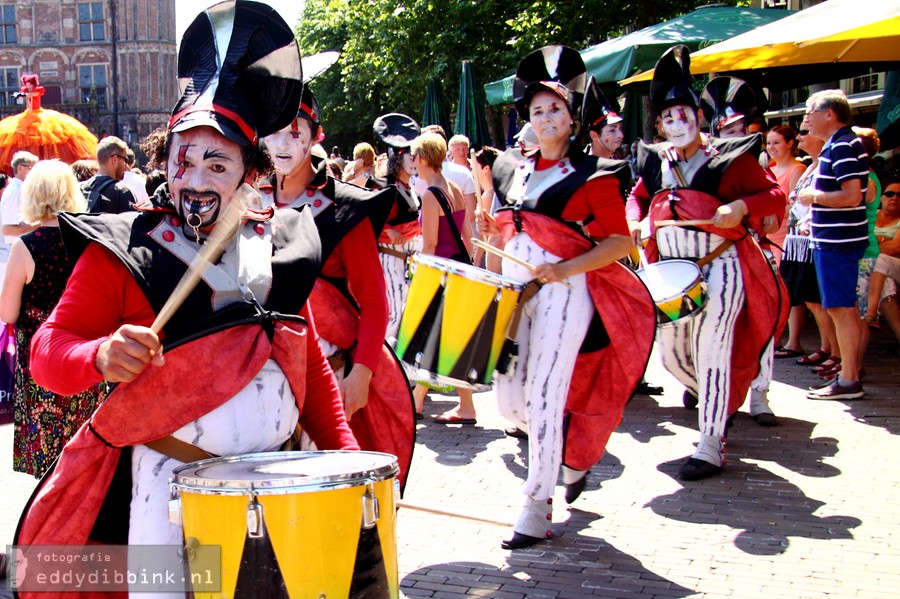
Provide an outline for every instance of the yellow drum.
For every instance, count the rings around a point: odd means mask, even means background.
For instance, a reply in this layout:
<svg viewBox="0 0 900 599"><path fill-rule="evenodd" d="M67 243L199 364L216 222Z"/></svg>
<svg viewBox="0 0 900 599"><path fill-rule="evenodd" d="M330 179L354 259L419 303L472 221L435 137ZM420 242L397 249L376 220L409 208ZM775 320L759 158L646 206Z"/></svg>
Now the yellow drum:
<svg viewBox="0 0 900 599"><path fill-rule="evenodd" d="M181 520L187 547L214 545L221 546L221 593L196 592L195 597L222 598L263 597L317 598L399 598L396 532L397 463L394 455L359 451L313 451L264 453L206 460L183 465L174 471L170 511L173 521Z"/></svg>
<svg viewBox="0 0 900 599"><path fill-rule="evenodd" d="M524 284L474 266L434 256L417 254L412 259L411 268L413 275L394 350L398 358L417 369L417 379L433 385L448 385L479 390L488 388L501 355L509 324Z"/></svg>
<svg viewBox="0 0 900 599"><path fill-rule="evenodd" d="M707 286L700 268L693 262L686 260L672 259L649 264L644 268L636 272L647 287L656 306L658 327L670 326L681 319L696 316L705 305L707 297Z"/></svg>

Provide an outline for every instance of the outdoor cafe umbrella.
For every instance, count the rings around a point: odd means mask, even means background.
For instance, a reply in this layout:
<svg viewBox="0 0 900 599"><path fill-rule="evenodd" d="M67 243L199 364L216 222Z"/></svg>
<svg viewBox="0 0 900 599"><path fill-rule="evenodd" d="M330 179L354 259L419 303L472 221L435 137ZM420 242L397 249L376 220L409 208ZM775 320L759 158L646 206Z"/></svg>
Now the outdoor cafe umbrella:
<svg viewBox="0 0 900 599"><path fill-rule="evenodd" d="M445 133L451 131L449 115L449 111L443 94L442 87L438 79L434 78L428 81L426 92L424 111L421 123L423 127L429 125L439 125L444 129Z"/></svg>
<svg viewBox="0 0 900 599"><path fill-rule="evenodd" d="M462 63L462 72L460 80L459 95L454 133L464 135L469 139L471 148L479 148L485 145L489 145L491 141L484 110L485 106L483 89L479 86L472 61L465 59Z"/></svg>
<svg viewBox="0 0 900 599"><path fill-rule="evenodd" d="M739 74L744 71L762 71L767 86L782 89L819 81L832 81L887 66L900 60L900 3L895 0L829 0L813 7L795 13L785 18L692 53L691 58L691 71L694 75L714 72ZM653 73L652 69L619 82L623 86L650 80Z"/></svg>
<svg viewBox="0 0 900 599"><path fill-rule="evenodd" d="M666 50L673 45L683 44L688 46L692 51L720 40L724 40L790 15L793 11L718 6L699 9L676 18L607 41L581 51L587 70L587 75L593 75L605 93L615 95L621 91L616 82L641 70L651 69ZM514 76L484 85L488 104L512 103L512 83Z"/></svg>

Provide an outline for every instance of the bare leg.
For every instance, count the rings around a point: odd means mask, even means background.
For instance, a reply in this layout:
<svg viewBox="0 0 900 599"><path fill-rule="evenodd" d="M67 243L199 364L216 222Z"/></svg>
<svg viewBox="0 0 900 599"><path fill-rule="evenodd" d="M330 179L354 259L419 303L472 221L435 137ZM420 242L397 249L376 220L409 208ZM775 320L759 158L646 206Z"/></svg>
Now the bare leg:
<svg viewBox="0 0 900 599"><path fill-rule="evenodd" d="M428 391L428 387L421 385L417 384L413 391L413 394L416 412L420 414L423 412L424 406L424 401Z"/></svg>
<svg viewBox="0 0 900 599"><path fill-rule="evenodd" d="M784 346L786 349L797 350L801 350L802 347L800 339L806 319L806 308L801 305L791 307L788 322L788 339Z"/></svg>
<svg viewBox="0 0 900 599"><path fill-rule="evenodd" d="M877 271L870 273L868 295L868 304L865 318L868 320L873 319L877 321L877 316L879 303L886 279L885 274Z"/></svg>
<svg viewBox="0 0 900 599"><path fill-rule="evenodd" d="M818 327L820 335L820 347L833 355L840 356L840 351L836 339L834 325L833 321L826 311L820 303L808 303L806 305L812 311Z"/></svg>
<svg viewBox="0 0 900 599"><path fill-rule="evenodd" d="M900 305L899 307L895 296L891 296L882 301L879 308L882 316L888 324L893 332L899 343L900 341Z"/></svg>
<svg viewBox="0 0 900 599"><path fill-rule="evenodd" d="M842 359L840 378L846 382L854 382L858 380L859 363L858 359L862 322L859 317L858 308L854 306L849 308L843 307L826 309L834 322L836 336Z"/></svg>
<svg viewBox="0 0 900 599"><path fill-rule="evenodd" d="M473 395L471 389L457 388L456 391L460 401L458 406L443 413L440 417L445 418L456 416L467 419L476 419L476 412L473 400Z"/></svg>

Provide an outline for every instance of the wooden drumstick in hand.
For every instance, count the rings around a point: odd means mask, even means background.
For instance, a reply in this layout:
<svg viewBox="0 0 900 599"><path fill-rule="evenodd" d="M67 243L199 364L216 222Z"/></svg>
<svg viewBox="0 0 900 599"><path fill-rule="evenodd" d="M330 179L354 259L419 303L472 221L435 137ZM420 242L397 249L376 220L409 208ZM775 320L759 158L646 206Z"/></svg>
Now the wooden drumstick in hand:
<svg viewBox="0 0 900 599"><path fill-rule="evenodd" d="M473 244L484 249L484 250L516 263L532 271L537 267L517 257L478 239L472 238L471 240ZM573 288L571 284L563 280L558 281L570 289Z"/></svg>

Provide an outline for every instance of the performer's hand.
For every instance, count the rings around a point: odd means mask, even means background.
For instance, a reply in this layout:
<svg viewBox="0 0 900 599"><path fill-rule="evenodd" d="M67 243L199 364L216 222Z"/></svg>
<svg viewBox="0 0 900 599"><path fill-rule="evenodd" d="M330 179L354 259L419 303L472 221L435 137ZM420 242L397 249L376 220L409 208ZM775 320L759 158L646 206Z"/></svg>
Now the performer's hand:
<svg viewBox="0 0 900 599"><path fill-rule="evenodd" d="M535 267L532 273L535 279L544 284L548 284L562 281L565 277L566 273L562 263L544 263Z"/></svg>
<svg viewBox="0 0 900 599"><path fill-rule="evenodd" d="M739 225L748 212L747 206L743 200L736 200L730 203L720 206L716 212L712 219L714 226L721 228L732 228Z"/></svg>
<svg viewBox="0 0 900 599"><path fill-rule="evenodd" d="M479 208L476 208L475 215L476 228L478 235L483 237L496 236L500 236L500 230L493 216Z"/></svg>
<svg viewBox="0 0 900 599"><path fill-rule="evenodd" d="M372 371L367 367L361 364L357 363L352 366L350 373L340 382L340 389L344 404L344 408L348 422L354 413L367 405L368 399L370 382L372 377Z"/></svg>
<svg viewBox="0 0 900 599"><path fill-rule="evenodd" d="M762 220L762 232L767 235L777 232L779 228L777 216L773 215L766 216Z"/></svg>
<svg viewBox="0 0 900 599"><path fill-rule="evenodd" d="M95 359L95 366L102 375L104 379L110 382L129 382L133 380L146 369L148 365L161 366L166 363L162 351L162 346L158 337L150 328L131 325L123 325L105 341L100 344Z"/></svg>
<svg viewBox="0 0 900 599"><path fill-rule="evenodd" d="M631 238L633 243L635 247L642 248L642 238L641 225L639 221L631 221L627 221L627 222Z"/></svg>
<svg viewBox="0 0 900 599"><path fill-rule="evenodd" d="M815 199L822 193L818 190L810 187L806 187L800 191L797 195L797 199L801 204L805 206L809 206L813 204Z"/></svg>

